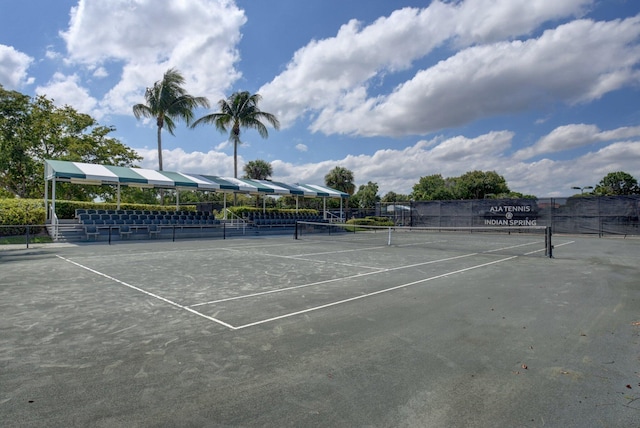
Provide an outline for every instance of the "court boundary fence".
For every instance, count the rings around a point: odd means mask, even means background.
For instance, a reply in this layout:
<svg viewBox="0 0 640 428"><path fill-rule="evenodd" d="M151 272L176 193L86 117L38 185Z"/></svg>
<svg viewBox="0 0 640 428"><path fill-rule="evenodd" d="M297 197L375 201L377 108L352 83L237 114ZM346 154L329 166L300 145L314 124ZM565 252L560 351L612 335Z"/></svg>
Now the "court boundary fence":
<svg viewBox="0 0 640 428"><path fill-rule="evenodd" d="M460 200L444 201L421 201L378 203L375 210L371 214L392 219L396 225L419 227L459 227L498 226L549 226L554 234L591 234L601 236L611 235L632 236L640 236L640 195L599 197L589 196L562 198Z"/></svg>

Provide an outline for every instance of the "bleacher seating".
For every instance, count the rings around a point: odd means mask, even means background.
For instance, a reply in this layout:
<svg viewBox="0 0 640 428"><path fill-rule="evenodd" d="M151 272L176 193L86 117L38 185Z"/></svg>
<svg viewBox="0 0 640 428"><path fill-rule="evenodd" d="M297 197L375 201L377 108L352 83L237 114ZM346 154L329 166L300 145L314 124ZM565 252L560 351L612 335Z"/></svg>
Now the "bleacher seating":
<svg viewBox="0 0 640 428"><path fill-rule="evenodd" d="M183 210L131 210L77 209L74 216L85 233L85 239L105 240L131 238L129 239L170 238L178 235L185 236L211 236L217 234L224 234L224 230L221 226L222 222L214 217L211 213L206 212ZM296 221L329 222L320 215L313 215L305 213L292 213L257 212L246 214L243 219L247 227L255 229L256 233L280 233L277 231L295 227Z"/></svg>

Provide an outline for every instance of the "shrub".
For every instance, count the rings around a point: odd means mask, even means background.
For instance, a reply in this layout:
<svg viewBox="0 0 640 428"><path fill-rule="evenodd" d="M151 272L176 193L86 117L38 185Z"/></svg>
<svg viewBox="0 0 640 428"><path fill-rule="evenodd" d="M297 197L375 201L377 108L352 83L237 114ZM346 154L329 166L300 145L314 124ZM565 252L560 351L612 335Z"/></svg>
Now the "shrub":
<svg viewBox="0 0 640 428"><path fill-rule="evenodd" d="M44 200L34 199L0 199L0 227L0 235L5 236L22 235L26 233L26 229L25 225L44 225L46 218L44 204ZM42 232L42 227L31 227L29 232L35 234ZM16 226L14 227L4 227L6 226Z"/></svg>
<svg viewBox="0 0 640 428"><path fill-rule="evenodd" d="M393 221L385 217L368 216L364 218L353 218L347 221L347 224L360 225L383 226L393 226L395 225Z"/></svg>

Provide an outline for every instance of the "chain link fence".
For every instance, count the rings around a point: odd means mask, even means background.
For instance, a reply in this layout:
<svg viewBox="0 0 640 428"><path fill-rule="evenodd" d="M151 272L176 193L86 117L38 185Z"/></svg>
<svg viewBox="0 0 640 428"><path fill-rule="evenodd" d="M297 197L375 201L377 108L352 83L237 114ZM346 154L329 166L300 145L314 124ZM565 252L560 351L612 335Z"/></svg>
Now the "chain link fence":
<svg viewBox="0 0 640 428"><path fill-rule="evenodd" d="M613 235L640 235L640 195L626 196L551 198L529 199L496 199L378 203L374 215L391 218L397 225L421 227L535 226L551 226L553 233Z"/></svg>

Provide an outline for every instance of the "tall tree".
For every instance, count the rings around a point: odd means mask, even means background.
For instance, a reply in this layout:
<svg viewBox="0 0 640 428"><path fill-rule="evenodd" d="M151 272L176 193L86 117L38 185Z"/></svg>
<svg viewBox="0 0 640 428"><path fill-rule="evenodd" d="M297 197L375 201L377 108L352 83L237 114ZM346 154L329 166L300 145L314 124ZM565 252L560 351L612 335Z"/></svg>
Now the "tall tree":
<svg viewBox="0 0 640 428"><path fill-rule="evenodd" d="M259 159L257 160L247 162L243 168L245 173L244 178L260 180L267 180L273 173L273 169L271 163Z"/></svg>
<svg viewBox="0 0 640 428"><path fill-rule="evenodd" d="M483 199L487 196L509 193L510 191L504 177L493 171L484 172L475 170L464 174L456 180L456 191L458 196L462 199Z"/></svg>
<svg viewBox="0 0 640 428"><path fill-rule="evenodd" d="M638 185L638 181L630 174L622 171L618 171L607 174L594 189L594 194L602 196L617 195L625 195L640 194L640 188Z"/></svg>
<svg viewBox="0 0 640 428"><path fill-rule="evenodd" d="M119 166L130 166L141 159L136 152L108 135L116 129L108 126L99 125L91 116L80 113L68 106L57 107L43 95L33 99L14 91L6 91L0 84L0 187L7 193L21 197L41 197L44 193L44 159L56 159L92 163L101 163ZM89 200L101 195L105 190L98 186L70 186L66 183L60 183L57 188L57 194L62 199L72 199Z"/></svg>
<svg viewBox="0 0 640 428"><path fill-rule="evenodd" d="M358 204L359 208L375 208L376 202L380 202L380 198L378 195L378 184L374 182L369 181L366 185L361 185L358 190L354 197Z"/></svg>
<svg viewBox="0 0 640 428"><path fill-rule="evenodd" d="M196 97L189 95L183 87L185 80L181 73L173 67L164 74L163 79L154 83L153 87L145 89L145 98L146 104L137 104L133 106L133 113L137 120L143 117L152 118L156 119L159 170L163 170L162 147L162 141L161 136L162 130L165 126L170 135L174 135L174 130L176 125L176 121L183 120L189 125L193 118L193 110L198 107L209 107L209 101L204 97Z"/></svg>
<svg viewBox="0 0 640 428"><path fill-rule="evenodd" d="M329 187L336 189L349 194L349 195L353 195L355 191L354 176L353 172L346 168L338 166L335 166L325 177L325 184Z"/></svg>
<svg viewBox="0 0 640 428"><path fill-rule="evenodd" d="M447 200L454 199L454 192L455 180L449 178L445 180L441 174L432 174L434 175L425 176L420 178L419 182L414 185L412 191L412 197L416 200L424 201L429 200Z"/></svg>
<svg viewBox="0 0 640 428"><path fill-rule="evenodd" d="M221 132L230 132L229 140L233 143L234 149L234 178L237 178L237 146L241 144L240 135L242 128L255 129L263 139L268 137L268 129L262 121L266 121L270 124L277 130L280 126L278 119L273 114L261 111L258 106L258 104L262 98L259 94L251 94L247 91L240 91L232 94L229 98L219 100L218 104L219 112L206 115L200 118L193 123L192 128L202 124L212 124Z"/></svg>

